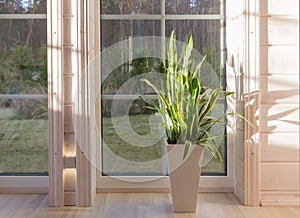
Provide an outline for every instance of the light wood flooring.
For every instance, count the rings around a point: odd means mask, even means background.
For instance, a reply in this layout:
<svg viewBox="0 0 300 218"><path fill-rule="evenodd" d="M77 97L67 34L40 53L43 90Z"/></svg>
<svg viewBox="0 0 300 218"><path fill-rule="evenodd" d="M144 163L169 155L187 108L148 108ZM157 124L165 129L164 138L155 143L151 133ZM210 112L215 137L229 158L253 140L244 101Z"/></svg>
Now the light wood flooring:
<svg viewBox="0 0 300 218"><path fill-rule="evenodd" d="M254 218L262 217L281 218L300 218L300 207L250 207L243 206L232 193L200 193L198 197L198 204L196 214L173 214L170 195L166 193L100 193L96 195L93 207L85 208L68 207L58 208L54 208L48 207L48 198L47 194L0 194L0 218L17 217L50 217L52 218L59 217L63 218L68 217L88 217L111 218L188 218L196 218L200 217L207 218L241 218L245 217Z"/></svg>

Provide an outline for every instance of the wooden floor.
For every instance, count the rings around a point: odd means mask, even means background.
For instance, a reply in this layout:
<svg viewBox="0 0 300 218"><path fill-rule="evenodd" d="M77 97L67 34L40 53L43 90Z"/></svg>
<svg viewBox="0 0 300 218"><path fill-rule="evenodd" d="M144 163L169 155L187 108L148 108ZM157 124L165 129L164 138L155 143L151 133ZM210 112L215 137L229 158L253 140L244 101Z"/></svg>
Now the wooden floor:
<svg viewBox="0 0 300 218"><path fill-rule="evenodd" d="M45 194L0 194L0 218L17 217L59 217L63 218L68 217L90 217L113 218L164 218L162 217L170 218L174 217L183 218L199 217L210 218L241 218L245 217L256 218L260 217L283 218L300 218L300 207L291 208L287 207L276 208L268 207L263 208L259 207L250 207L242 206L233 194L229 193L224 194L220 193L200 193L198 199L197 214L173 214L170 195L165 193L133 193L135 194L127 193L125 194L113 193L107 194L97 194L95 199L94 206L89 208L64 207L62 208L52 208L48 207L48 196Z"/></svg>

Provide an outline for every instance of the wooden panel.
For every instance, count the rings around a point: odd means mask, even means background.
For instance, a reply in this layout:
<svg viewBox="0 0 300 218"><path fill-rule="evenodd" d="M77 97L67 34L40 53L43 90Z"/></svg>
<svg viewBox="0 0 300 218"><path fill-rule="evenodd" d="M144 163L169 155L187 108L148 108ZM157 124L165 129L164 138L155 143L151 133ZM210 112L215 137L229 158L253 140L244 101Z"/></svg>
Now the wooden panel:
<svg viewBox="0 0 300 218"><path fill-rule="evenodd" d="M62 45L61 24L61 5L59 0L54 0L52 1L47 1L47 8L48 20L47 24L48 34L48 80L49 88L48 86L49 98L48 100L49 114L48 118L49 122L49 194L49 206L63 206L63 157L62 149L63 147L63 102L62 98L63 94L62 85L62 70L61 53Z"/></svg>
<svg viewBox="0 0 300 218"><path fill-rule="evenodd" d="M228 18L234 18L238 16L238 15L242 16L244 11L244 2L242 1L234 1L230 0L232 1L227 1L226 4L226 14L228 14Z"/></svg>
<svg viewBox="0 0 300 218"><path fill-rule="evenodd" d="M280 133L282 134L275 133L277 134L261 134L260 137L260 160L264 162L271 162L269 161L277 162L275 161L282 162L299 162L300 155L299 150L299 133L289 134Z"/></svg>
<svg viewBox="0 0 300 218"><path fill-rule="evenodd" d="M73 68L72 66L73 64L76 65L76 63L72 63L72 56L73 54L72 47L65 46L63 50L63 69L64 69L63 73L66 74L72 74L73 72Z"/></svg>
<svg viewBox="0 0 300 218"><path fill-rule="evenodd" d="M298 18L281 18L275 17L272 18L262 17L260 21L260 43L263 44L278 44L297 45L299 42L299 23L297 19Z"/></svg>
<svg viewBox="0 0 300 218"><path fill-rule="evenodd" d="M64 137L64 155L71 156L75 156L76 154L76 141L75 134L71 133L72 134L65 134Z"/></svg>
<svg viewBox="0 0 300 218"><path fill-rule="evenodd" d="M64 132L67 133L74 133L73 123L72 108L74 107L70 106L64 106Z"/></svg>
<svg viewBox="0 0 300 218"><path fill-rule="evenodd" d="M71 75L69 76L64 76L64 100L65 104L72 104L73 100L73 87L74 89L73 76Z"/></svg>
<svg viewBox="0 0 300 218"><path fill-rule="evenodd" d="M277 76L273 75L275 76L261 76L260 84L261 88L260 90L261 94L261 103L270 105L282 103L282 104L287 103L297 104L299 101L299 75L291 76Z"/></svg>
<svg viewBox="0 0 300 218"><path fill-rule="evenodd" d="M64 17L63 22L63 41L64 45L72 45L72 34L71 36L72 32L71 30L72 26L72 17Z"/></svg>
<svg viewBox="0 0 300 218"><path fill-rule="evenodd" d="M299 191L288 191L290 192L284 191L262 191L261 194L261 206L295 206L299 207L300 203L300 195Z"/></svg>
<svg viewBox="0 0 300 218"><path fill-rule="evenodd" d="M238 117L239 116L234 116L234 118L236 122L236 126L237 130L239 130L243 131L244 129L244 120ZM236 108L235 112L239 113L240 114L244 114L244 102L238 101L236 103Z"/></svg>
<svg viewBox="0 0 300 218"><path fill-rule="evenodd" d="M62 2L63 6L63 10L64 14L72 14L72 1L74 0L63 0Z"/></svg>
<svg viewBox="0 0 300 218"><path fill-rule="evenodd" d="M245 191L244 187L242 187L237 183L235 183L234 186L234 193L238 198L241 202L243 205L245 202Z"/></svg>
<svg viewBox="0 0 300 218"><path fill-rule="evenodd" d="M77 188L76 205L79 206L91 206L93 201L92 196L93 196L92 191L92 186L91 169L91 165L89 161L86 157L86 155L81 149L77 144L77 149L76 154L77 152L76 159L77 167L76 165L77 173Z"/></svg>
<svg viewBox="0 0 300 218"><path fill-rule="evenodd" d="M65 192L64 195L64 205L67 206L72 206L76 205L76 192Z"/></svg>
<svg viewBox="0 0 300 218"><path fill-rule="evenodd" d="M238 158L234 158L234 179L235 183L239 184L240 187L244 188L244 161L242 159Z"/></svg>
<svg viewBox="0 0 300 218"><path fill-rule="evenodd" d="M76 167L76 157L74 156L64 156L64 169L75 169Z"/></svg>
<svg viewBox="0 0 300 218"><path fill-rule="evenodd" d="M233 134L234 140L233 138L234 142L234 156L241 159L244 159L244 133L240 130L236 130L236 132L234 136Z"/></svg>
<svg viewBox="0 0 300 218"><path fill-rule="evenodd" d="M276 105L272 106L261 106L260 113L260 127L262 132L299 132L299 105L286 105L288 106L280 105Z"/></svg>
<svg viewBox="0 0 300 218"><path fill-rule="evenodd" d="M65 169L64 172L64 190L65 192L76 191L76 169Z"/></svg>
<svg viewBox="0 0 300 218"><path fill-rule="evenodd" d="M295 190L299 190L300 183L299 179L300 177L299 173L300 169L299 167L299 163L261 163L260 166L260 190L262 191L266 191L270 190L275 191Z"/></svg>
<svg viewBox="0 0 300 218"><path fill-rule="evenodd" d="M262 75L272 74L287 75L292 74L296 76L300 75L299 74L299 47L297 46L261 46L260 49L260 55L261 59L260 70Z"/></svg>
<svg viewBox="0 0 300 218"><path fill-rule="evenodd" d="M268 14L270 15L293 16L298 17L299 13L299 0L289 0L285 1L279 0L268 0Z"/></svg>

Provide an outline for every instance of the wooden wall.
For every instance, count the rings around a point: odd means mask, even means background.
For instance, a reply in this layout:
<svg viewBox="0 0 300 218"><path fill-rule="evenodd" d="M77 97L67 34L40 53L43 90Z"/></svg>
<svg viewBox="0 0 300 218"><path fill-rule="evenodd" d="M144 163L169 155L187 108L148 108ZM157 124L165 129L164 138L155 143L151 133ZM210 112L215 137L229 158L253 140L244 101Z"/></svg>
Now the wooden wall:
<svg viewBox="0 0 300 218"><path fill-rule="evenodd" d="M97 31L99 30L99 20L98 16L99 4L97 0L91 1L75 0L56 0L54 1L48 1L48 27L49 81L49 178L49 200L50 206L62 206L66 205L91 206L96 190L96 172L91 161L95 161L92 155L96 155L95 148L95 127L91 125L89 121L94 109L90 107L89 98L95 99L91 96L89 88L93 90L100 76L93 78L94 84L89 83L91 70L87 67L97 54L99 50L99 43ZM74 125L74 119L78 122ZM93 68L97 73L98 69ZM79 132L77 127L81 128Z"/></svg>
<svg viewBox="0 0 300 218"><path fill-rule="evenodd" d="M299 0L265 0L241 1L227 0L227 20L226 24L227 34L227 88L237 92L236 96L229 99L229 109L241 112L241 102L244 106L244 114L252 123L254 127L246 124L244 128L240 127L239 122L231 121L237 123L237 136L229 134L229 144L233 144L234 192L244 204L254 206L263 205L299 205L299 182L299 151ZM239 92L243 92L243 96L239 96Z"/></svg>
<svg viewBox="0 0 300 218"><path fill-rule="evenodd" d="M292 204L299 205L300 201L299 188L300 184L299 177L300 168L299 167L299 83L299 0L262 0L260 3L260 43L259 47L260 57L259 69L260 73L260 113L259 117L260 135L260 193L262 205L288 205Z"/></svg>

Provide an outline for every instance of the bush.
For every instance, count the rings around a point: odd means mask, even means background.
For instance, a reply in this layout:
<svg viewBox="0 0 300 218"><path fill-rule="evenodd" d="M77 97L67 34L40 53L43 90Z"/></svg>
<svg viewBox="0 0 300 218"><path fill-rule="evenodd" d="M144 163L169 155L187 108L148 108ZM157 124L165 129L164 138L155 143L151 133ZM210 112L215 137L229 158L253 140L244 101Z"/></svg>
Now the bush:
<svg viewBox="0 0 300 218"><path fill-rule="evenodd" d="M11 53L8 62L10 66L11 69L16 70L20 75L21 73L21 78L27 79L31 79L34 74L36 73L34 68L34 64L33 59L34 61L32 48L29 47L25 45L19 45L17 44L9 49Z"/></svg>

